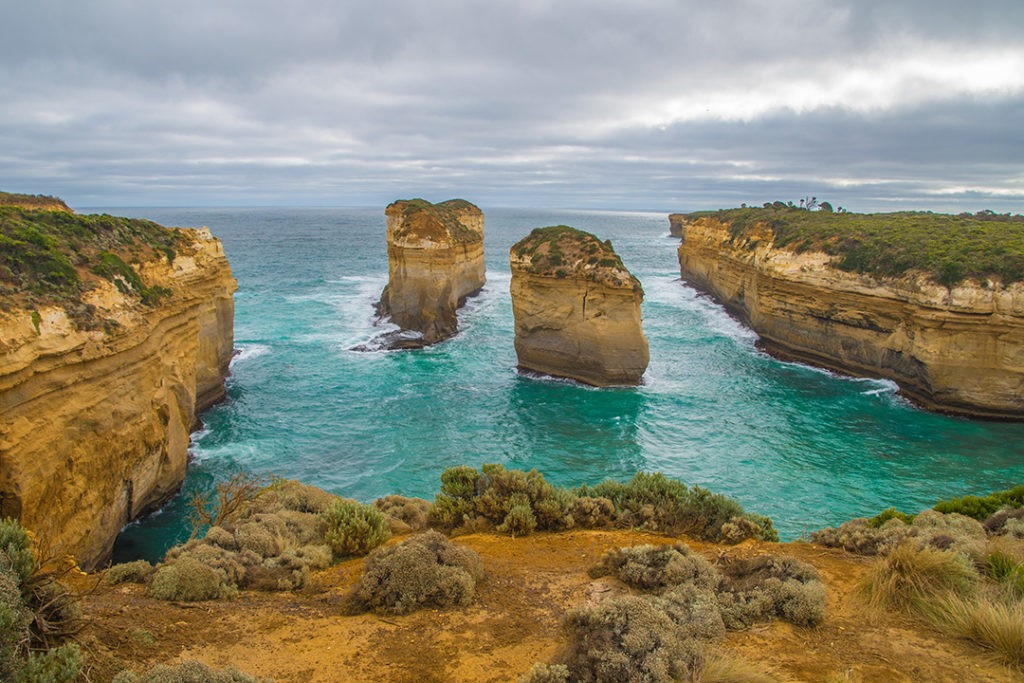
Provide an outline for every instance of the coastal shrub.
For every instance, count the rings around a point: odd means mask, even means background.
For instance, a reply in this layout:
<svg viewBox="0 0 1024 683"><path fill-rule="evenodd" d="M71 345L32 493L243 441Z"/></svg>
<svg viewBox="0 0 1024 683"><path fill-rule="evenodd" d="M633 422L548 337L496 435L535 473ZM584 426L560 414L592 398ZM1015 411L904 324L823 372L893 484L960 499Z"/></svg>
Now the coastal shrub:
<svg viewBox="0 0 1024 683"><path fill-rule="evenodd" d="M450 529L473 526L476 520L482 520L501 532L524 536L534 530L561 530L570 528L575 524L571 512L574 497L568 490L551 486L536 469L528 472L505 469L501 464L484 464L480 471L464 466L446 469L441 476L441 490L435 499L433 510L434 519L440 526Z"/></svg>
<svg viewBox="0 0 1024 683"><path fill-rule="evenodd" d="M913 523L914 515L901 512L894 507L890 507L878 514L867 520L867 525L872 528L879 528L891 519L897 519L908 525Z"/></svg>
<svg viewBox="0 0 1024 683"><path fill-rule="evenodd" d="M571 638L571 648L566 664L572 681L592 681L598 683L628 681L640 683L668 683L679 680L690 673L690 663L696 658L697 643L679 626L649 600L634 596L624 596L603 601L594 606L572 609L566 617L566 626Z"/></svg>
<svg viewBox="0 0 1024 683"><path fill-rule="evenodd" d="M851 552L866 555L884 555L906 542L934 548L955 550L973 558L977 558L984 546L987 536L984 526L975 519L955 513L942 513L935 510L926 510L911 518L909 525L899 516L891 516L878 526L873 526L870 519L857 518L844 523L837 527L824 529L811 533L812 542L831 547L841 547Z"/></svg>
<svg viewBox="0 0 1024 683"><path fill-rule="evenodd" d="M350 500L338 500L320 515L326 526L324 538L337 557L364 555L385 541L391 535L382 513L375 508Z"/></svg>
<svg viewBox="0 0 1024 683"><path fill-rule="evenodd" d="M816 570L810 565L790 557L762 555L752 558L723 558L717 565L722 575L717 594L722 618L728 629L745 628L757 621L778 617L799 626L815 626L825 618L826 591Z"/></svg>
<svg viewBox="0 0 1024 683"><path fill-rule="evenodd" d="M13 678L14 683L70 683L78 678L83 670L83 663L80 649L77 643L68 643L44 652L34 652L30 654L23 666Z"/></svg>
<svg viewBox="0 0 1024 683"><path fill-rule="evenodd" d="M610 499L602 497L574 497L571 504L570 513L574 521L574 525L583 528L604 528L613 524L615 517L615 507Z"/></svg>
<svg viewBox="0 0 1024 683"><path fill-rule="evenodd" d="M20 682L49 681L72 681L81 672L81 657L77 645L60 643L78 632L83 624L81 610L77 597L60 580L75 567L73 563L54 561L45 556L45 550L37 557L32 537L16 520L4 519L0 521L0 680Z"/></svg>
<svg viewBox="0 0 1024 683"><path fill-rule="evenodd" d="M948 550L939 550L910 543L906 543L899 546L876 564L860 584L859 590L871 607L878 608L884 607L904 611L918 611L930 601L947 594L969 595L975 592L980 578L973 566L963 554Z"/></svg>
<svg viewBox="0 0 1024 683"><path fill-rule="evenodd" d="M640 545L609 550L602 556L600 564L590 570L590 575L594 578L611 575L631 586L646 591L662 591L670 587L684 584L704 588L713 588L719 581L718 571L700 555L694 552L682 542L669 546Z"/></svg>
<svg viewBox="0 0 1024 683"><path fill-rule="evenodd" d="M383 613L404 614L426 607L466 606L472 599L476 584L483 579L483 568L478 554L471 549L458 546L436 531L427 531L401 543L377 549L367 557L356 591L356 597L369 609Z"/></svg>
<svg viewBox="0 0 1024 683"><path fill-rule="evenodd" d="M690 585L679 585L651 599L652 604L667 615L675 623L684 629L688 636L703 641L715 640L723 635L726 629L715 594L712 590Z"/></svg>
<svg viewBox="0 0 1024 683"><path fill-rule="evenodd" d="M569 683L570 679L570 673L568 667L562 664L553 664L535 663L529 672L525 675L519 677L518 683Z"/></svg>
<svg viewBox="0 0 1024 683"><path fill-rule="evenodd" d="M209 566L190 556L185 556L159 566L153 574L148 585L148 594L155 599L174 601L199 601L216 599L231 595L232 591L223 572Z"/></svg>
<svg viewBox="0 0 1024 683"><path fill-rule="evenodd" d="M430 518L432 502L418 498L410 498L398 495L390 495L374 501L374 507L386 516L392 534L399 534L411 531L421 531L427 528Z"/></svg>
<svg viewBox="0 0 1024 683"><path fill-rule="evenodd" d="M678 480L670 479L659 473L638 472L629 482L624 483L608 480L594 486L582 486L574 491L578 497L607 498L614 506L618 524L639 528L676 533L683 533L707 540L723 540L723 525L732 524L728 531L731 540L741 540L736 519L745 519L752 522L749 532L764 540L777 541L778 537L769 518L745 513L739 503L721 494L715 494L698 486L690 488Z"/></svg>
<svg viewBox="0 0 1024 683"><path fill-rule="evenodd" d="M146 560L137 560L129 562L113 565L104 572L104 579L109 583L114 585L124 583L144 583L154 571L154 567Z"/></svg>
<svg viewBox="0 0 1024 683"><path fill-rule="evenodd" d="M144 674L137 674L129 670L123 671L115 676L112 683L262 683L263 679L259 679L246 674L233 667L217 670L195 660L187 660L175 665L160 664Z"/></svg>
<svg viewBox="0 0 1024 683"><path fill-rule="evenodd" d="M1012 534L1015 526L1012 522L1019 522L1024 519L1024 507L1005 507L992 514L984 520L983 526L988 534L1002 534L1007 533L1024 537L1024 534Z"/></svg>

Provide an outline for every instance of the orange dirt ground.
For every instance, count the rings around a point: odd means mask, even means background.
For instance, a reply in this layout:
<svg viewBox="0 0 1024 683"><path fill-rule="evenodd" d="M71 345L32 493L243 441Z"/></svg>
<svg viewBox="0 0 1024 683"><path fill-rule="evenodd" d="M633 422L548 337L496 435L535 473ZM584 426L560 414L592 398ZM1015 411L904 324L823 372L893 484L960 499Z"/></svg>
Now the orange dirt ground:
<svg viewBox="0 0 1024 683"><path fill-rule="evenodd" d="M170 603L149 599L140 585L98 586L84 597L83 608L91 622L79 638L89 657L89 681L104 682L126 667L140 671L159 663L196 659L215 667L233 665L250 674L280 681L375 681L429 683L437 681L512 682L538 661L549 661L566 639L559 626L565 611L610 590L629 591L609 579L593 580L586 573L607 549L641 543L671 543L677 539L631 531L579 531L514 538L487 534L462 535L453 540L479 551L487 574L471 606L464 609L426 610L403 616L345 615L346 593L356 584L363 560L351 560L317 574L305 590L294 593L243 592L237 599L195 603ZM817 567L828 590L828 618L817 628L799 628L779 621L728 634L720 648L762 665L785 681L831 682L1024 681L1024 673L1005 666L971 644L949 639L906 617L868 614L853 592L872 560L804 543L778 544L747 542L734 548L687 541L710 558L719 553L750 555L765 553L792 555Z"/></svg>

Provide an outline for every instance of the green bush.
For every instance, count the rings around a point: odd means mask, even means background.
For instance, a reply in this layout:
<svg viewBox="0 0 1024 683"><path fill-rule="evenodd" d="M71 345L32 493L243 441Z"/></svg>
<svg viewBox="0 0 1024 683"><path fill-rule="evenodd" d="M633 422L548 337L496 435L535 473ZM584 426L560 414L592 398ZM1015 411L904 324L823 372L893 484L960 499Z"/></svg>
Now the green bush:
<svg viewBox="0 0 1024 683"><path fill-rule="evenodd" d="M25 583L33 573L35 562L32 552L32 543L27 531L15 519L0 519L0 569L7 567L11 569L16 576L19 584Z"/></svg>
<svg viewBox="0 0 1024 683"><path fill-rule="evenodd" d="M410 498L398 495L390 495L374 501L374 507L381 511L388 519L392 533L404 533L410 531L421 531L428 527L432 506L430 501L418 498Z"/></svg>
<svg viewBox="0 0 1024 683"><path fill-rule="evenodd" d="M173 665L159 665L144 674L139 674L129 671L123 671L113 678L113 683L262 683L262 680L245 674L232 666L222 670L216 670L200 662L193 660L187 660L179 664Z"/></svg>
<svg viewBox="0 0 1024 683"><path fill-rule="evenodd" d="M983 497L970 495L959 498L955 498L938 503L933 509L944 514L957 513L980 521L984 521L1003 507L1015 508L1024 507L1024 485L1020 485L1011 489L992 493Z"/></svg>
<svg viewBox="0 0 1024 683"><path fill-rule="evenodd" d="M153 574L148 585L148 594L156 599L178 601L197 601L217 599L231 595L233 591L222 572L207 565L192 557L185 556L159 566Z"/></svg>
<svg viewBox="0 0 1024 683"><path fill-rule="evenodd" d="M31 653L24 666L13 679L15 683L70 683L78 678L84 669L80 650L78 645L74 643L69 643L42 653Z"/></svg>
<svg viewBox="0 0 1024 683"><path fill-rule="evenodd" d="M594 486L582 486L574 491L579 497L606 498L614 505L618 524L659 531L689 534L705 540L723 540L723 525L732 524L730 540L739 540L733 529L739 528L734 521L739 518L751 521L750 531L763 540L777 541L778 537L769 518L756 515L747 514L737 502L721 494L715 494L698 486L690 488L678 480L670 479L659 473L638 472L627 484L609 480Z"/></svg>
<svg viewBox="0 0 1024 683"><path fill-rule="evenodd" d="M337 500L321 516L326 525L325 540L336 556L341 557L365 554L382 543L390 537L390 532L383 514L375 508L350 500Z"/></svg>
<svg viewBox="0 0 1024 683"><path fill-rule="evenodd" d="M154 567L146 560L137 560L131 562L116 564L107 569L104 573L104 579L111 584L119 584L128 582L135 583L144 583L154 571Z"/></svg>
<svg viewBox="0 0 1024 683"><path fill-rule="evenodd" d="M441 607L468 605L472 599L476 585L483 577L483 568L478 554L474 550L454 545L437 531L427 531L401 543L375 550L367 558L356 591L356 597L369 609L384 613L405 614L428 606Z"/></svg>
<svg viewBox="0 0 1024 683"><path fill-rule="evenodd" d="M894 507L890 507L878 514L867 520L867 525L872 528L880 528L888 521L892 519L897 519L908 525L912 524L914 520L914 515L901 512Z"/></svg>

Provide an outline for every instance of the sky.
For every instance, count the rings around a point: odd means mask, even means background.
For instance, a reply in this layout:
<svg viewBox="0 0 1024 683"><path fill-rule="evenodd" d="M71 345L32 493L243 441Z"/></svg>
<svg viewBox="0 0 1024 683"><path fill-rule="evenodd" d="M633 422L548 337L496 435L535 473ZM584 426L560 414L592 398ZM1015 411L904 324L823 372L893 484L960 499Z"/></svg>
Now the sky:
<svg viewBox="0 0 1024 683"><path fill-rule="evenodd" d="M60 195L73 206L383 206L394 199L420 196L436 201L458 196L482 205L673 211L711 209L813 196L858 212L896 209L1024 211L1024 3L1019 0L371 0L176 0L0 0L0 190Z"/></svg>

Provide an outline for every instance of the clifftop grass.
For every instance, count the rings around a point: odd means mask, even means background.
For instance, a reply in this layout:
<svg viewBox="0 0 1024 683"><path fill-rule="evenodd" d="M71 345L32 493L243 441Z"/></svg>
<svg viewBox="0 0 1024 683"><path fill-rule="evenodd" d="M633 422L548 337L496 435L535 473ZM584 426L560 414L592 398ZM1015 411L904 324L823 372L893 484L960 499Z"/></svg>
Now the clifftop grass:
<svg viewBox="0 0 1024 683"><path fill-rule="evenodd" d="M131 265L159 258L173 259L182 236L179 232L146 220L113 217L108 215L79 215L67 210L36 210L2 204L0 208L0 306L19 305L28 308L44 304L53 304L71 307L78 304L80 295L101 278L114 282L123 293L138 296L143 303L150 304L169 293L164 288L147 286Z"/></svg>
<svg viewBox="0 0 1024 683"><path fill-rule="evenodd" d="M526 272L547 277L564 278L570 277L585 279L617 287L628 287L642 293L641 284L625 267L609 241L602 241L593 234L565 225L558 225L535 229L527 236L511 247L510 255Z"/></svg>
<svg viewBox="0 0 1024 683"><path fill-rule="evenodd" d="M758 223L768 224L775 234L775 246L799 252L817 250L837 257L834 263L839 269L882 277L898 277L915 270L923 272L940 284L950 287L969 277L983 281L994 276L1006 284L1024 280L1024 216L985 212L954 215L925 212L906 212L863 214L844 212L810 211L777 203L761 208L743 208L685 214L691 220L703 217L711 217L727 223L734 239L749 237Z"/></svg>

